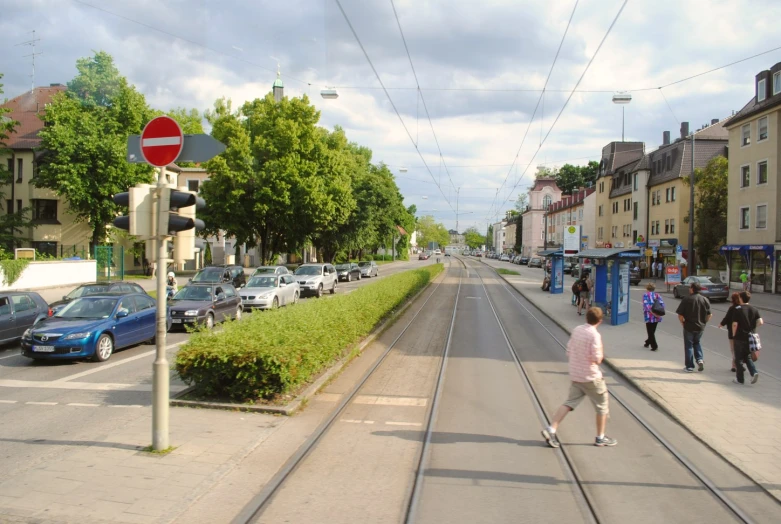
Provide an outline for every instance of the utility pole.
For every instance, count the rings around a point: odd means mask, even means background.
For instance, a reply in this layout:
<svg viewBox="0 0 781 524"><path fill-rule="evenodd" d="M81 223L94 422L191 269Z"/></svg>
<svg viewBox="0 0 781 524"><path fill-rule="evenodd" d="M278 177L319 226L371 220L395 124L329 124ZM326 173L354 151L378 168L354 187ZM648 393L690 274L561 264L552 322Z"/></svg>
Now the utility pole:
<svg viewBox="0 0 781 524"><path fill-rule="evenodd" d="M458 236L459 232L459 219L458 221L459 215L459 203L458 205L459 199L460 187L458 187L456 191L457 193L457 202L456 200L457 205L456 210L456 233Z"/></svg>
<svg viewBox="0 0 781 524"><path fill-rule="evenodd" d="M693 275L696 267L694 261L694 216L695 194L695 132L692 130L691 137L691 160L690 187L689 216L688 249L687 263L689 276Z"/></svg>
<svg viewBox="0 0 781 524"><path fill-rule="evenodd" d="M35 57L44 54L41 52L36 52L36 43L41 40L35 37L36 31L34 30L30 32L33 36L31 40L17 44L17 46L32 46L32 53L28 55L24 55L24 57L31 57L32 64L31 83L31 94L34 90L35 82Z"/></svg>

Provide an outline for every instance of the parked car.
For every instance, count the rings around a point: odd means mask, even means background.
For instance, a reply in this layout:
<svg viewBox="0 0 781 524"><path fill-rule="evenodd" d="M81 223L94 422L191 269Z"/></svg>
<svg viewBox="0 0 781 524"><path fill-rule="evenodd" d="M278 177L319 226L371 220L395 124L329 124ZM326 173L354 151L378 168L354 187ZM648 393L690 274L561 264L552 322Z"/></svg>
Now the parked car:
<svg viewBox="0 0 781 524"><path fill-rule="evenodd" d="M530 260L531 259L527 256L521 256L520 261L519 263L522 265L528 265Z"/></svg>
<svg viewBox="0 0 781 524"><path fill-rule="evenodd" d="M0 294L0 344L4 344L21 338L25 331L53 314L52 310L46 302L37 292L6 292Z"/></svg>
<svg viewBox="0 0 781 524"><path fill-rule="evenodd" d="M48 305L54 311L60 308L76 298L93 295L108 293L114 294L117 293L127 294L132 293L145 293L144 289L136 283L121 281L110 282L98 282L83 284L74 289L62 298L62 300L56 301Z"/></svg>
<svg viewBox="0 0 781 524"><path fill-rule="evenodd" d="M284 266L262 266L255 269L251 276L266 275L273 274L277 275L290 274L289 270Z"/></svg>
<svg viewBox="0 0 781 524"><path fill-rule="evenodd" d="M153 344L156 333L156 301L144 292L131 294L109 294L91 295L74 299L50 317L46 318L24 332L21 343L23 356L34 359L79 359L90 358L100 362L108 360L115 350L147 341Z"/></svg>
<svg viewBox="0 0 781 524"><path fill-rule="evenodd" d="M241 266L233 265L219 265L217 266L208 266L197 272L190 282L195 283L231 283L234 288L238 289L247 284L244 270Z"/></svg>
<svg viewBox="0 0 781 524"><path fill-rule="evenodd" d="M681 298L689 294L689 287L693 282L698 281L702 287L701 294L706 297L711 301L716 300L727 301L729 297L730 293L728 285L721 282L714 281L712 277L706 276L689 276L682 281L682 283L673 287L673 294L675 298Z"/></svg>
<svg viewBox="0 0 781 524"><path fill-rule="evenodd" d="M505 254L504 254L500 256L500 261L505 262L509 262L510 260L510 259L509 255Z"/></svg>
<svg viewBox="0 0 781 524"><path fill-rule="evenodd" d="M190 283L179 290L171 301L169 310L172 326L199 324L211 329L215 324L231 318L238 320L241 318L243 310L241 299L234 286L229 283Z"/></svg>
<svg viewBox="0 0 781 524"><path fill-rule="evenodd" d="M300 286L292 274L279 275L271 274L263 274L250 278L245 287L240 290L240 296L244 310L257 309L274 309L278 307L297 303L300 296Z"/></svg>
<svg viewBox="0 0 781 524"><path fill-rule="evenodd" d="M430 257L430 255L425 252L421 252L419 255L418 260L428 260Z"/></svg>
<svg viewBox="0 0 781 524"><path fill-rule="evenodd" d="M537 257L534 257L529 260L528 265L529 268L537 267L538 268L542 268L543 266L543 262L541 258Z"/></svg>
<svg viewBox="0 0 781 524"><path fill-rule="evenodd" d="M483 253L481 251L477 251L475 254L475 256L479 258L479 257L483 257Z"/></svg>
<svg viewBox="0 0 781 524"><path fill-rule="evenodd" d="M374 261L364 261L357 263L361 271L361 276L369 278L373 276L379 276L379 268L378 264Z"/></svg>
<svg viewBox="0 0 781 524"><path fill-rule="evenodd" d="M357 263L346 263L344 264L338 264L335 266L337 274L338 280L344 280L348 282L351 282L353 278L360 280L362 273L360 268Z"/></svg>
<svg viewBox="0 0 781 524"><path fill-rule="evenodd" d="M294 273L294 277L299 284L302 296L307 295L314 295L318 298L322 296L324 290L329 290L332 295L336 292L337 284L336 268L330 264L314 264L310 263L299 266Z"/></svg>
<svg viewBox="0 0 781 524"><path fill-rule="evenodd" d="M630 284L633 285L639 285L641 280L641 273L639 268L635 269L630 267L629 276Z"/></svg>

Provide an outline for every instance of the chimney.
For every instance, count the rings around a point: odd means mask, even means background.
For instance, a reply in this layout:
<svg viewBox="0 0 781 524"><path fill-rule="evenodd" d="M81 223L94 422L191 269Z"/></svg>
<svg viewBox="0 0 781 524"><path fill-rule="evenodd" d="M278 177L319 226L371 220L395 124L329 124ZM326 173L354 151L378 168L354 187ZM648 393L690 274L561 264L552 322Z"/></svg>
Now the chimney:
<svg viewBox="0 0 781 524"><path fill-rule="evenodd" d="M715 118L711 120L711 125L714 125L719 123L719 119L717 118Z"/></svg>
<svg viewBox="0 0 781 524"><path fill-rule="evenodd" d="M661 145L669 145L670 143L670 131L664 131L663 134L663 144Z"/></svg>
<svg viewBox="0 0 781 524"><path fill-rule="evenodd" d="M689 134L689 122L682 122L681 124L680 131L680 135L681 139L685 139Z"/></svg>

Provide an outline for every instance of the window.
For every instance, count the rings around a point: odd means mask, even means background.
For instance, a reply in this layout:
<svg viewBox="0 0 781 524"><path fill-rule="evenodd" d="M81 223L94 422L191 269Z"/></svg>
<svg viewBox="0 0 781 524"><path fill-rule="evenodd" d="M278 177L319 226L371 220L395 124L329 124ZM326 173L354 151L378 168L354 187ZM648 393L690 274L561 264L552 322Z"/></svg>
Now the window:
<svg viewBox="0 0 781 524"><path fill-rule="evenodd" d="M17 165L16 182L22 182L23 176L23 159L19 158L18 160L17 158Z"/></svg>
<svg viewBox="0 0 781 524"><path fill-rule="evenodd" d="M134 298L136 305L138 311L142 311L146 309L151 309L156 307L156 303L151 297L145 296L136 296L132 298Z"/></svg>
<svg viewBox="0 0 781 524"><path fill-rule="evenodd" d="M57 242L32 242L32 246L38 253L47 255L55 257L57 256Z"/></svg>
<svg viewBox="0 0 781 524"><path fill-rule="evenodd" d="M766 116L758 119L758 141L764 140L768 138L768 117Z"/></svg>
<svg viewBox="0 0 781 524"><path fill-rule="evenodd" d="M16 212L17 212L21 211L23 207L21 199L17 199L16 202Z"/></svg>
<svg viewBox="0 0 781 524"><path fill-rule="evenodd" d="M38 199L32 201L33 213L32 220L52 221L57 221L57 200L50 200Z"/></svg>
<svg viewBox="0 0 781 524"><path fill-rule="evenodd" d="M612 237L615 238L617 237L617 226L612 226Z"/></svg>
<svg viewBox="0 0 781 524"><path fill-rule="evenodd" d="M656 198L657 204L660 204L661 202L661 189L660 189L656 191Z"/></svg>
<svg viewBox="0 0 781 524"><path fill-rule="evenodd" d="M750 166L746 165L745 166L741 166L740 185L741 188L749 187L750 183Z"/></svg>
<svg viewBox="0 0 781 524"><path fill-rule="evenodd" d="M615 213L613 214L618 213L618 202L614 202L612 206L612 212Z"/></svg>
<svg viewBox="0 0 781 524"><path fill-rule="evenodd" d="M633 220L638 220L639 210L639 204L638 202L634 202L633 209Z"/></svg>
<svg viewBox="0 0 781 524"><path fill-rule="evenodd" d="M675 232L675 221L674 219L670 219L670 234L674 234Z"/></svg>
<svg viewBox="0 0 781 524"><path fill-rule="evenodd" d="M668 155L665 156L666 162L666 170L671 170L672 168L672 156Z"/></svg>
<svg viewBox="0 0 781 524"><path fill-rule="evenodd" d="M13 200L8 199L7 201L6 199L6 208L7 214L12 214L14 213L13 206Z"/></svg>
<svg viewBox="0 0 781 524"><path fill-rule="evenodd" d="M757 164L757 172L758 176L757 180L757 184L765 184L768 182L767 167L767 161L762 161Z"/></svg>
<svg viewBox="0 0 781 524"><path fill-rule="evenodd" d="M550 195L545 195L545 196L543 199L543 209L548 209L552 202L552 199Z"/></svg>
<svg viewBox="0 0 781 524"><path fill-rule="evenodd" d="M740 219L739 229L744 230L748 230L750 226L750 207L741 207L739 215Z"/></svg>
<svg viewBox="0 0 781 524"><path fill-rule="evenodd" d="M12 295L12 301L14 305L14 309L16 313L36 309L36 305L29 296L25 295Z"/></svg>
<svg viewBox="0 0 781 524"><path fill-rule="evenodd" d="M578 219L581 220L583 219L583 208L580 208L578 212Z"/></svg>
<svg viewBox="0 0 781 524"><path fill-rule="evenodd" d="M604 212L603 205L600 205L598 209L598 214L600 217L604 216Z"/></svg>
<svg viewBox="0 0 781 524"><path fill-rule="evenodd" d="M601 227L599 228L598 229L598 239L601 240L603 239L603 228Z"/></svg>
<svg viewBox="0 0 781 524"><path fill-rule="evenodd" d="M781 72L778 72L773 75L773 95L775 95L781 93Z"/></svg>
<svg viewBox="0 0 781 524"><path fill-rule="evenodd" d="M7 169L12 178L13 177L14 171L14 167L13 158L9 158L7 161Z"/></svg>
<svg viewBox="0 0 781 524"><path fill-rule="evenodd" d="M763 204L764 205L757 205L756 212L757 210L756 217L756 229L766 229L767 225L767 205Z"/></svg>
<svg viewBox="0 0 781 524"><path fill-rule="evenodd" d="M676 199L676 189L677 188L673 187L671 189L671 200L673 203Z"/></svg>
<svg viewBox="0 0 781 524"><path fill-rule="evenodd" d="M636 191L638 190L638 184L639 176L636 172L634 175L633 186L633 190Z"/></svg>
<svg viewBox="0 0 781 524"><path fill-rule="evenodd" d="M763 79L760 79L757 83L757 102L760 102L766 99L766 81L763 77Z"/></svg>
<svg viewBox="0 0 781 524"><path fill-rule="evenodd" d="M199 190L199 182L201 182L197 179L194 180L190 179L192 180L187 180L187 183L188 191L195 192L197 193Z"/></svg>
<svg viewBox="0 0 781 524"><path fill-rule="evenodd" d="M669 219L666 219L665 222L665 234L669 234L670 223Z"/></svg>
<svg viewBox="0 0 781 524"><path fill-rule="evenodd" d="M750 124L747 124L742 127L742 146L746 146L750 144Z"/></svg>
<svg viewBox="0 0 781 524"><path fill-rule="evenodd" d="M666 188L666 202L670 202L670 198L671 194L670 188Z"/></svg>

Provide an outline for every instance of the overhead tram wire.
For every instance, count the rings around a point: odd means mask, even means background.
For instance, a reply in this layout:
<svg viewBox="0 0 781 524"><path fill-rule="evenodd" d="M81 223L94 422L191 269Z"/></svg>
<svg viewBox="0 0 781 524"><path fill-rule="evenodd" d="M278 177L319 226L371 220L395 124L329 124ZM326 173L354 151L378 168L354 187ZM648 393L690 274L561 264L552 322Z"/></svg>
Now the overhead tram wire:
<svg viewBox="0 0 781 524"><path fill-rule="evenodd" d="M441 149L425 99L421 90L420 89L420 85L404 33L395 6L394 0L390 0L390 2L397 24L403 44L405 49L418 90L419 95L432 131L435 142L440 155L441 161L453 189L457 188L456 187L449 172L448 168L444 160L444 156Z"/></svg>
<svg viewBox="0 0 781 524"><path fill-rule="evenodd" d="M504 188L515 163L521 151L535 116L542 101L544 108L544 94L558 58L578 5L580 0L576 0L564 32L545 81L543 88L532 115L519 147L515 155L515 160L510 167L506 176L500 187L500 190ZM496 203L494 202L489 210L488 216L491 216L491 210L492 212ZM541 142L542 140L542 127L543 123L541 117Z"/></svg>
<svg viewBox="0 0 781 524"><path fill-rule="evenodd" d="M520 179L513 187L509 195L499 207L504 207L512 194L519 184L525 175L528 168L533 162L539 152L550 135L569 103L593 62L598 55L601 49L621 15L629 0L624 0L618 12L608 28L604 36L601 41L577 82L555 119L540 145L535 152Z"/></svg>
<svg viewBox="0 0 781 524"><path fill-rule="evenodd" d="M445 194L440 184L436 183L436 179L433 174L418 146L415 142L411 134L399 112L389 93L385 87L376 68L375 67L344 9L340 0L335 0L336 3L354 37L381 86L384 91L386 96L404 129L427 170L434 181L443 197L453 211L453 206Z"/></svg>

